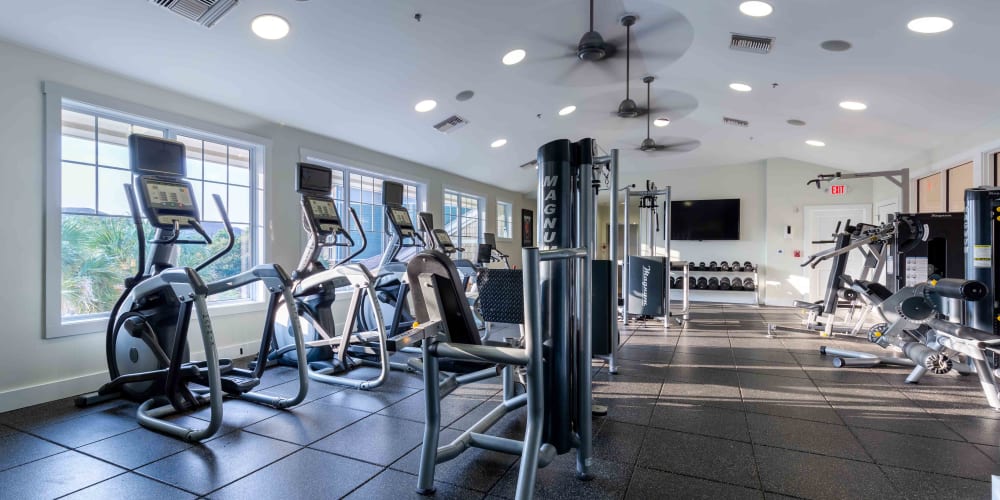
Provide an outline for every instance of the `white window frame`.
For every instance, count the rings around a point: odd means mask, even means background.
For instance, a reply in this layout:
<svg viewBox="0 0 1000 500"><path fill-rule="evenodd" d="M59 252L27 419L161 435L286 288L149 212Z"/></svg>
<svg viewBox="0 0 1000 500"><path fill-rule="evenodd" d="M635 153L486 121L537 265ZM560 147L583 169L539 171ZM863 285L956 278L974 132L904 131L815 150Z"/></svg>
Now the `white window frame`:
<svg viewBox="0 0 1000 500"><path fill-rule="evenodd" d="M477 207L479 224L477 239L473 244L478 245L483 239L483 235L486 231L487 224L489 224L487 216L487 197L483 195L469 192L456 188L444 186L442 193L442 203L441 210L442 218L441 227L445 229L445 197L449 194L457 195L457 201L459 208L459 214L461 214L461 205L463 199L475 199L477 202ZM461 230L455 235L448 234L451 236L456 247L465 248L466 252L464 253L459 252L461 258L467 258L466 255L476 256L477 249L462 240Z"/></svg>
<svg viewBox="0 0 1000 500"><path fill-rule="evenodd" d="M393 181L408 185L416 186L417 214L426 210L427 182L428 181L400 176L389 170L362 161L300 147L300 161L321 165L338 171L342 173L345 185L343 203L344 213L340 213L342 221L349 221L352 226L353 220L348 211L351 205L350 190L350 174L357 174L375 178L384 181ZM306 239L304 229L302 229L301 239L303 243L303 249ZM384 244L388 241L383 239L383 253L385 250ZM337 249L343 252L347 249ZM342 254L336 257L341 258ZM382 204L380 199L378 204ZM419 223L414 219L414 223Z"/></svg>
<svg viewBox="0 0 1000 500"><path fill-rule="evenodd" d="M261 233L266 196L257 196L267 183L266 155L270 152L272 144L270 140L189 117L46 80L42 86L44 105L44 136L45 204L44 227L45 246L44 307L45 325L43 336L47 339L94 333L103 333L106 329L108 314L94 315L80 320L63 322L61 305L62 273L61 250L62 172L61 131L63 102L70 102L72 108L82 109L99 116L126 121L151 128L167 129L169 134L192 135L203 140L216 140L251 150L250 207L251 257L255 263L266 262L269 250ZM236 300L208 304L215 317L265 310L264 294L258 293L250 300Z"/></svg>
<svg viewBox="0 0 1000 500"><path fill-rule="evenodd" d="M514 238L514 205L513 203L501 200L496 200L496 207L497 212L496 217L497 221L496 236L497 241L512 241ZM505 237L501 236L500 225L501 206L508 207L510 211L510 216L507 221L508 227L508 234L511 236Z"/></svg>

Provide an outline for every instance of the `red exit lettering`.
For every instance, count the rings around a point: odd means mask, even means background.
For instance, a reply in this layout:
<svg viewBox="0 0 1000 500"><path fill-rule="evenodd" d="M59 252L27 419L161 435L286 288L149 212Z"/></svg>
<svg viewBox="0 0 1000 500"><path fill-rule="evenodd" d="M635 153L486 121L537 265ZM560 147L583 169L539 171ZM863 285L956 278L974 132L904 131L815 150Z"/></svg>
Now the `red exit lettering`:
<svg viewBox="0 0 1000 500"><path fill-rule="evenodd" d="M846 194L846 185L831 185L830 190L831 195L842 195Z"/></svg>

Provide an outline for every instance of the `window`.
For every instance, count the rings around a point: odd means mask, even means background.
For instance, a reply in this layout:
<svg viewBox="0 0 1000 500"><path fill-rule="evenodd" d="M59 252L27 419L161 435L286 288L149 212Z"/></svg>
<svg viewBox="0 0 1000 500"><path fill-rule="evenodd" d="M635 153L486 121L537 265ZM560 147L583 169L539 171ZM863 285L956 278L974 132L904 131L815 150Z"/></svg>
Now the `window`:
<svg viewBox="0 0 1000 500"><path fill-rule="evenodd" d="M497 223L496 236L500 239L512 239L513 229L513 222L512 217L513 209L512 204L506 202L498 201L497 204Z"/></svg>
<svg viewBox="0 0 1000 500"><path fill-rule="evenodd" d="M459 258L467 258L467 255L475 255L477 250L474 246L481 242L484 229L482 221L482 198L472 195L449 190L444 192L444 228L448 233L457 247L467 249L464 253L460 253Z"/></svg>
<svg viewBox="0 0 1000 500"><path fill-rule="evenodd" d="M964 204L965 190L973 187L973 179L974 175L973 162L968 162L927 176L917 180L917 213L947 212L964 212Z"/></svg>
<svg viewBox="0 0 1000 500"><path fill-rule="evenodd" d="M175 139L186 144L187 181L191 182L206 230L212 236L213 244L179 246L178 265L193 267L226 246L228 242L221 216L211 195L220 194L236 235L234 249L200 273L205 281L212 281L250 269L259 262L262 189L259 179L262 145L205 133L149 117L155 112L143 116L93 103L111 98L77 99L66 97L75 91L46 83L46 151L48 175L46 236L47 240L46 337L52 337L101 331L111 308L124 289L124 279L135 274L137 262L136 235L123 185L132 183L127 142L129 134L138 133ZM258 287L246 287L209 298L214 303L257 302ZM154 233L146 224L147 241Z"/></svg>
<svg viewBox="0 0 1000 500"><path fill-rule="evenodd" d="M965 208L965 190L973 187L973 162L967 162L967 163L948 169L947 174L948 212L964 212Z"/></svg>
<svg viewBox="0 0 1000 500"><path fill-rule="evenodd" d="M361 243L360 232L346 207L351 207L356 211L368 241L368 245L365 251L356 257L356 261L362 261L372 270L377 266L379 258L386 249L390 239L385 235L384 207L382 203L382 185L385 180L390 180L404 184L404 204L416 224L421 190L421 186L414 182L349 168L313 155L306 155L305 161L327 166L333 169L333 196L342 220L357 245ZM354 250L343 247L335 247L328 250L324 257L329 261L338 261L348 256Z"/></svg>
<svg viewBox="0 0 1000 500"><path fill-rule="evenodd" d="M917 186L918 190L917 197L917 212L920 213L944 212L944 197L942 191L942 173L940 172L917 180Z"/></svg>

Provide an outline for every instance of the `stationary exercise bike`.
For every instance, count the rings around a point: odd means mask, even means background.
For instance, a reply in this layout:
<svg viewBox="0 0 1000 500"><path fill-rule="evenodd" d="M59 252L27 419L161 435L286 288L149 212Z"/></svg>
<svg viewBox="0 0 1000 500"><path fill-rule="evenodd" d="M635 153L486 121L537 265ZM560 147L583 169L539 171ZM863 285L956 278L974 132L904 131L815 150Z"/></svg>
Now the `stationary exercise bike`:
<svg viewBox="0 0 1000 500"><path fill-rule="evenodd" d="M112 309L107 329L106 352L111 380L95 393L78 397L75 402L82 407L121 397L141 402L136 415L141 425L189 441L198 441L213 435L221 427L224 395L284 409L299 403L306 397L308 381L304 367L298 371L298 393L291 399L252 392L259 385L264 366L263 362L251 370L236 368L230 360L219 359L214 332L207 306L207 298L261 282L269 296L258 360L266 358L273 334L273 321L282 297L291 305L290 278L277 264L261 264L248 271L207 284L198 273L228 253L234 246L235 236L220 196L214 197L229 239L227 246L194 268L177 266L179 245L209 245L213 240L203 226L190 183L186 179L184 143L134 134L129 137L130 160L134 183L124 185L137 236L139 253L137 274L125 280L125 290ZM174 413L193 410L206 405L211 407L210 422L202 429L189 428L163 419ZM188 331L193 312L200 329L206 361L190 362ZM299 356L306 356L294 306L288 305L286 313L293 319L295 349ZM147 266L145 233L139 206L148 223L157 231L150 242L152 255ZM185 229L197 232L197 239L181 239Z"/></svg>
<svg viewBox="0 0 1000 500"><path fill-rule="evenodd" d="M361 389L371 389L384 384L392 367L389 357L399 344L405 345L406 333L390 339L377 299L376 279L362 263L350 263L367 248L367 238L355 210L349 209L355 225L361 236L361 245L357 245L344 227L331 194L332 171L325 167L301 163L297 167L297 192L301 195L302 221L308 236L308 241L297 268L292 275L295 306L303 322L302 328L305 336L306 364L309 378L319 382ZM275 319L275 348L267 360L289 366L299 366L300 357L296 354L292 317L279 311ZM338 288L353 288L347 316L338 337L332 309ZM328 268L321 259L324 250L339 248L358 248ZM380 369L378 375L370 379L347 378L344 374L360 366L374 366ZM364 304L368 305L373 329L365 330L359 317ZM400 363L397 368L405 367Z"/></svg>

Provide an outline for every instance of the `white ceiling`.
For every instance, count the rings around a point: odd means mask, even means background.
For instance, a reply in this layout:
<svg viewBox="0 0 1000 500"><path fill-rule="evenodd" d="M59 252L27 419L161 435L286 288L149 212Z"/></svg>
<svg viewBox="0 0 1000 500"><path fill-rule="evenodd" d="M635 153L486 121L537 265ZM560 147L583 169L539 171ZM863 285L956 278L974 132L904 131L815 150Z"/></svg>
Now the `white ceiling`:
<svg viewBox="0 0 1000 500"><path fill-rule="evenodd" d="M889 168L923 150L963 135L996 115L1000 94L1000 64L996 64L995 24L1000 14L997 0L770 0L776 10L768 18L751 18L738 13L739 0L598 0L596 29L608 39L621 39L624 33L616 18L625 11L641 16L633 32L632 97L644 106L643 75L654 74L654 109L661 102L675 121L666 129L653 128L653 138L688 137L702 141L694 152L648 154L635 150L645 134L645 119L621 119L612 115L624 93L624 58L605 61L601 67L575 62L571 53L587 26L587 0L380 0L244 0L212 29L203 28L144 0L48 0L7 2L0 20L0 37L288 124L510 189L529 192L535 184L534 174L517 168L534 157L537 147L551 139L594 137L607 149L620 147L626 173L653 176L666 169L737 163L782 156L848 169L865 170ZM274 42L258 39L249 30L250 19L268 11L289 19L293 29L286 39ZM728 50L729 32L776 36L775 50L768 56ZM910 18L942 15L955 20L955 29L940 35L916 35L905 28ZM448 136L431 126L455 112L472 123ZM499 58L513 47L527 49L527 60L517 66L503 67ZM843 39L855 44L850 52L832 53L818 48L827 39ZM846 99L862 100L871 107L860 113L841 110L837 103ZM422 114L413 111L414 103L427 97L439 101L438 109ZM723 115L750 120L750 129L722 126ZM727 89L735 80L752 84L755 91L744 95ZM457 102L453 96L468 88L477 93L471 101ZM555 113L568 103L578 106L577 113L561 118ZM804 145L810 137L827 142L826 149ZM510 141L495 151L488 145L500 136ZM807 121L805 128L786 125L790 117Z"/></svg>

